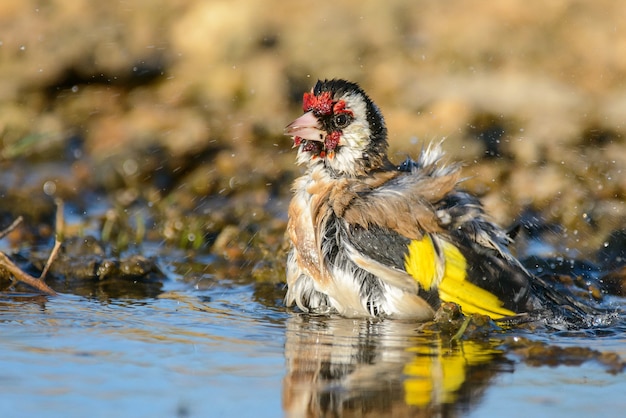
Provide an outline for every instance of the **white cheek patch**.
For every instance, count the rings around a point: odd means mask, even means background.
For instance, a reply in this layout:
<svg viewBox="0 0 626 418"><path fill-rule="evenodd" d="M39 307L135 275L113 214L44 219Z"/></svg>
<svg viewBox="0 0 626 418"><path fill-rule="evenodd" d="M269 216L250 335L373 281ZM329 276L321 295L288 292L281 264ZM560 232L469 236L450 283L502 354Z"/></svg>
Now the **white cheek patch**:
<svg viewBox="0 0 626 418"><path fill-rule="evenodd" d="M334 169L334 170L348 174L354 174L355 170L355 165L357 161L363 157L363 151L349 146L344 146L339 149L335 154L334 158L327 163Z"/></svg>
<svg viewBox="0 0 626 418"><path fill-rule="evenodd" d="M353 122L348 128L344 129L339 144L341 146L345 146L351 148L355 150L364 150L368 142L371 132L368 126L363 126L361 123Z"/></svg>
<svg viewBox="0 0 626 418"><path fill-rule="evenodd" d="M349 126L342 130L342 135L339 144L341 146L346 146L360 150L364 149L371 134L371 132L367 118L366 104L362 98L358 95L350 94L342 98L346 104L346 108L353 112L353 120Z"/></svg>

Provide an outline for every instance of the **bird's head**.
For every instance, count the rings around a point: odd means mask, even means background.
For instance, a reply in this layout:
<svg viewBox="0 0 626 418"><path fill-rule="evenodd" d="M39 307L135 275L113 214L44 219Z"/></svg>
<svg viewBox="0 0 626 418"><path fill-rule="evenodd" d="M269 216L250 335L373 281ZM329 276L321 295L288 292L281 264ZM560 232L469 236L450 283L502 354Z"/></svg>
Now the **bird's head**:
<svg viewBox="0 0 626 418"><path fill-rule="evenodd" d="M383 117L378 108L358 85L347 81L333 80L318 81L311 91L303 95L303 109L305 113L286 127L285 134L294 137L294 147L298 147L298 163L311 165L322 164L337 175L352 176L364 175L370 171L380 167L387 162L387 133Z"/></svg>

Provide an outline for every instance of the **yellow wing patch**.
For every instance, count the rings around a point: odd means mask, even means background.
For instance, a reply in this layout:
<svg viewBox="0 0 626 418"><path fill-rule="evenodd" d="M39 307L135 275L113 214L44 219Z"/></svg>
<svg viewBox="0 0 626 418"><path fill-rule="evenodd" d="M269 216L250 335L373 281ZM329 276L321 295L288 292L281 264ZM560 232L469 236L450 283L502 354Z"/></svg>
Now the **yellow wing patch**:
<svg viewBox="0 0 626 418"><path fill-rule="evenodd" d="M408 247L408 253L405 259L405 266L406 270L413 278L419 282L420 286L426 289L430 289L439 284L440 278L437 271L438 257L434 246L430 237L427 234L422 240L412 240Z"/></svg>
<svg viewBox="0 0 626 418"><path fill-rule="evenodd" d="M405 269L424 289L429 290L437 288L440 300L446 302L452 302L460 305L464 313L469 314L477 313L487 315L495 319L516 314L503 307L503 302L494 294L466 280L467 275L466 271L467 267L466 259L457 247L445 241L439 241L439 251L428 234L420 240L412 240L408 247L408 253L405 259Z"/></svg>

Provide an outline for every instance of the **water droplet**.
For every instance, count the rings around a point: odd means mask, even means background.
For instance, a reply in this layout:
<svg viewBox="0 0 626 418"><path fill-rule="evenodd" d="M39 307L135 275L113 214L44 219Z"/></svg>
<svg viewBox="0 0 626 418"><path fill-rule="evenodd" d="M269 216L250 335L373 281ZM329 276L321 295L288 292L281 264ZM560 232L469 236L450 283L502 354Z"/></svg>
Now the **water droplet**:
<svg viewBox="0 0 626 418"><path fill-rule="evenodd" d="M133 159L129 159L125 160L122 167L124 172L127 176L130 176L136 174L138 169L138 163Z"/></svg>
<svg viewBox="0 0 626 418"><path fill-rule="evenodd" d="M57 187L55 182L51 180L49 180L44 183L43 188L44 193L49 196L53 196L55 194Z"/></svg>

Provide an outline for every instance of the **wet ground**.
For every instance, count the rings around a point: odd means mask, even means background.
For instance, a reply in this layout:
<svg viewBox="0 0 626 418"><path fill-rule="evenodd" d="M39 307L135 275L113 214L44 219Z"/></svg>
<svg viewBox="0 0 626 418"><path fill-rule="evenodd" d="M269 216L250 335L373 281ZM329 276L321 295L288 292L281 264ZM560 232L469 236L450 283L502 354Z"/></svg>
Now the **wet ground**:
<svg viewBox="0 0 626 418"><path fill-rule="evenodd" d="M625 5L613 1L544 3L516 0L492 5L481 1L300 3L196 0L110 3L5 0L0 7L0 232L21 219L0 241L0 249L20 272L36 279L46 267L56 239L62 244L44 278L57 295L34 290L0 267L0 415L15 417L149 416L158 417L253 416L429 416L490 417L619 415L624 409L626 344L626 175L626 86ZM360 83L387 117L392 160L401 162L431 140L447 137L443 145L452 160L464 161L465 188L480 196L490 214L503 226L522 225L514 248L534 272L552 276L558 284L602 305L610 313L580 329L556 329L543 326L499 326L482 318L445 317L432 324L311 317L283 307L286 211L292 180L301 173L283 127L299 113L302 94L319 78L343 77Z"/></svg>

